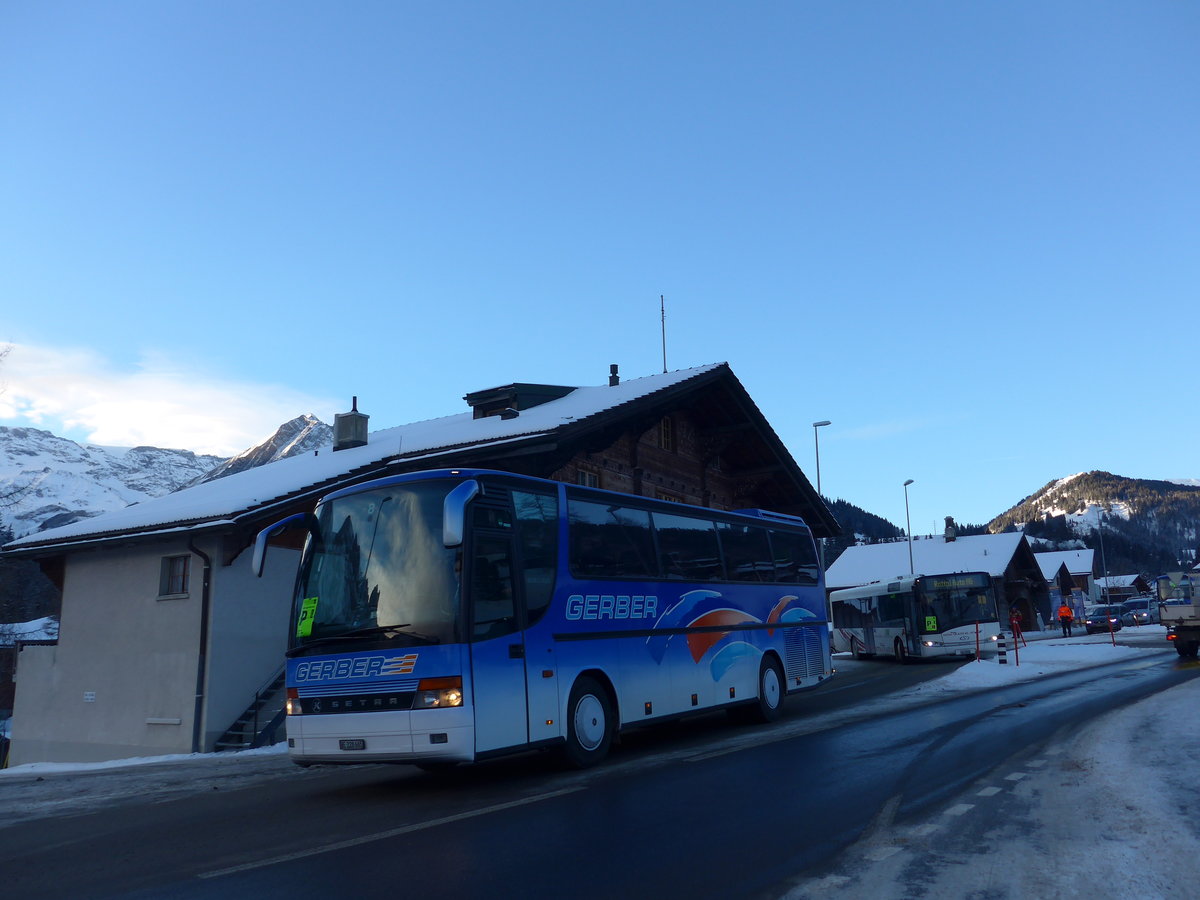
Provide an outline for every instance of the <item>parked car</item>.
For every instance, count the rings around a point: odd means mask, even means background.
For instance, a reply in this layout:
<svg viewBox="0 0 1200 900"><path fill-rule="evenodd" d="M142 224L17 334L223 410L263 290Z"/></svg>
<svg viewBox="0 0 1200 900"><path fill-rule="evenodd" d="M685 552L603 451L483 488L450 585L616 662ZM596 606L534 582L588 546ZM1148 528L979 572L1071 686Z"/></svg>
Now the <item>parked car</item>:
<svg viewBox="0 0 1200 900"><path fill-rule="evenodd" d="M1121 617L1125 608L1121 605L1102 605L1089 608L1085 611L1084 624L1088 634L1103 632L1114 631L1119 631L1123 626Z"/></svg>
<svg viewBox="0 0 1200 900"><path fill-rule="evenodd" d="M1160 617L1157 600L1147 597L1136 597L1123 602L1121 618L1123 625L1137 625L1160 624Z"/></svg>

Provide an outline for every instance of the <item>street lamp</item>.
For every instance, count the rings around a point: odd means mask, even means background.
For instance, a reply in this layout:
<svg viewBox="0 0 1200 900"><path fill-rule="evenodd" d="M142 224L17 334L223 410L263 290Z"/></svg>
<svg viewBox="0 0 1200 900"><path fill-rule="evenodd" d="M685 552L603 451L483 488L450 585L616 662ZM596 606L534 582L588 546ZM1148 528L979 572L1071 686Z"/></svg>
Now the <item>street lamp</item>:
<svg viewBox="0 0 1200 900"><path fill-rule="evenodd" d="M908 486L914 483L914 479L908 479L903 484L905 496L906 512L906 528L908 535L908 539L910 563L910 574L915 575L915 567L913 561L911 523L909 513Z"/></svg>
<svg viewBox="0 0 1200 900"><path fill-rule="evenodd" d="M819 460L819 447L818 428L830 425L832 421L826 420L818 421L811 423L814 430L814 439L816 458L816 473L818 494L821 495L820 463Z"/></svg>

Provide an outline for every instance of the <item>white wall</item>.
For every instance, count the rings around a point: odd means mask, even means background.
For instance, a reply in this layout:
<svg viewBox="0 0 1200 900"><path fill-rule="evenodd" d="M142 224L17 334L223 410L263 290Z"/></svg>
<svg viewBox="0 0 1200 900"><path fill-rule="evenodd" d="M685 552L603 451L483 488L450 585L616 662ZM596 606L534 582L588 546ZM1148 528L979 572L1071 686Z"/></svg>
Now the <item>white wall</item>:
<svg viewBox="0 0 1200 900"><path fill-rule="evenodd" d="M200 603L199 580L193 572L187 597L158 601L162 556L188 553L182 540L70 555L65 566L61 622L57 648L31 648L18 656L11 765L34 761L87 761L190 751Z"/></svg>
<svg viewBox="0 0 1200 900"><path fill-rule="evenodd" d="M213 583L213 602L210 619L208 675L206 690L206 716L204 724L204 750L211 750L215 742L252 701L254 694L284 662L292 592L300 555L299 551L273 547L268 551L263 578L256 578L249 567L252 550L249 546L227 567L215 567Z"/></svg>
<svg viewBox="0 0 1200 900"><path fill-rule="evenodd" d="M186 537L72 554L66 560L58 646L26 648L18 657L10 765L39 761L95 761L191 751L202 602L202 559L192 554L187 596L159 600L162 557L189 553ZM259 581L249 573L249 550L223 568L216 538L197 543L214 561L202 749L207 750L250 701L255 690L283 660L290 595L299 553L272 548L267 576Z"/></svg>

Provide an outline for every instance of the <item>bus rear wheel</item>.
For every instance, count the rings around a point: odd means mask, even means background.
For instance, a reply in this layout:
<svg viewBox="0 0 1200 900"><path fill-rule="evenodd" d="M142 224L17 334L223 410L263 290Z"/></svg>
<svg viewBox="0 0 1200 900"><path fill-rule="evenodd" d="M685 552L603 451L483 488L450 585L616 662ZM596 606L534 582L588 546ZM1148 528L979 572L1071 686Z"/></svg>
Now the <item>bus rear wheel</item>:
<svg viewBox="0 0 1200 900"><path fill-rule="evenodd" d="M764 655L760 666L758 695L757 702L745 708L753 722L768 723L778 720L782 714L783 705L786 694L786 681L778 660L774 656Z"/></svg>
<svg viewBox="0 0 1200 900"><path fill-rule="evenodd" d="M597 680L588 676L582 676L575 682L570 695L567 712L567 735L564 753L567 763L576 768L587 768L595 765L605 758L611 746L614 728L614 720L611 701L607 692Z"/></svg>

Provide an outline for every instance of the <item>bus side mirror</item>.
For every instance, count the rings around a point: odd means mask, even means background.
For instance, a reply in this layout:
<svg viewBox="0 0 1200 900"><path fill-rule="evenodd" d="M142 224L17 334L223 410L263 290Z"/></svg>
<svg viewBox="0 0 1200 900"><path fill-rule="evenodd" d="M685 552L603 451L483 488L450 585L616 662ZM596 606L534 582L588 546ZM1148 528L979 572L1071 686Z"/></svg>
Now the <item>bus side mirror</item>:
<svg viewBox="0 0 1200 900"><path fill-rule="evenodd" d="M461 546L464 540L466 513L466 505L480 492L479 484L472 479L459 484L448 493L444 501L443 518L443 542L445 547L450 548Z"/></svg>
<svg viewBox="0 0 1200 900"><path fill-rule="evenodd" d="M309 511L290 516L260 531L256 538L251 564L253 574L257 577L262 577L265 565L265 558L269 539L292 527L303 527L314 537L318 532L318 523L315 515Z"/></svg>

